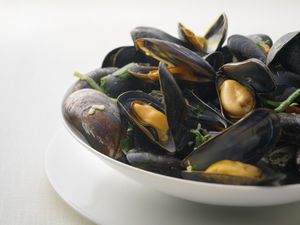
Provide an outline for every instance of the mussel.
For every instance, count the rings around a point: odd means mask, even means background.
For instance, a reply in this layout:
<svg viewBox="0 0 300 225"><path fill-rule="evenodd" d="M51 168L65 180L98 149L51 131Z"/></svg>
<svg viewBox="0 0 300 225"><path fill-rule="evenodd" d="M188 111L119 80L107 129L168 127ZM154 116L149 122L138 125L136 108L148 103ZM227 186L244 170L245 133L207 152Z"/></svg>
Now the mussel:
<svg viewBox="0 0 300 225"><path fill-rule="evenodd" d="M203 37L195 35L191 30L186 27L181 23L178 24L178 32L181 39L192 46L195 51L198 51L204 53L212 53L222 46L226 38L228 26L227 16L223 13L224 14L220 15L210 28Z"/></svg>
<svg viewBox="0 0 300 225"><path fill-rule="evenodd" d="M179 66L183 67L188 70L190 70L204 82L210 82L214 79L215 75L215 71L209 63L196 53L182 46L169 42L156 39L148 38L144 38L136 40L137 47L143 51L147 54L162 62L166 63L169 67Z"/></svg>
<svg viewBox="0 0 300 225"><path fill-rule="evenodd" d="M227 159L230 160L254 164L259 160L276 145L281 133L281 129L278 116L271 110L261 108L255 110L250 114L237 122L213 138L209 140L188 155L182 162L183 167L191 166L197 170L203 170L207 168L212 164L218 161Z"/></svg>
<svg viewBox="0 0 300 225"><path fill-rule="evenodd" d="M88 88L93 88L89 83L87 80L90 79L94 81L97 85L100 85L100 81L102 77L106 76L115 72L118 69L115 67L108 67L106 68L98 68L84 75L82 74L81 79L80 79L74 84L71 87L68 91L69 94L66 95L68 95L78 90Z"/></svg>
<svg viewBox="0 0 300 225"><path fill-rule="evenodd" d="M107 54L104 59L102 63L102 67L116 67L120 68L128 64L133 62L140 63L145 63L154 66L158 64L158 61L146 55L142 52L141 51L137 51L135 47L133 46L123 46L114 49Z"/></svg>
<svg viewBox="0 0 300 225"><path fill-rule="evenodd" d="M266 61L266 56L263 50L255 43L250 39L245 36L241 35L233 35L228 38L227 42L227 46L238 60L241 61L252 58L255 58L260 60L265 63Z"/></svg>
<svg viewBox="0 0 300 225"><path fill-rule="evenodd" d="M285 69L300 75L300 32L296 30L296 32L287 33L274 43L274 44L270 50L270 51L267 58L267 65L272 68L276 67L281 66Z"/></svg>
<svg viewBox="0 0 300 225"><path fill-rule="evenodd" d="M235 63L230 63L223 65L220 69L218 73L219 75L216 80L216 85L221 105L221 111L229 117L235 119L240 119L248 113L252 111L256 106L256 94L272 92L276 86L273 78L273 74L267 66L258 59L253 58L241 62Z"/></svg>
<svg viewBox="0 0 300 225"><path fill-rule="evenodd" d="M104 94L92 89L81 89L74 92L65 99L63 105L63 110L64 118L83 135L93 148L102 153L116 159L120 158L123 154L118 145L122 135L122 128L119 110L115 102Z"/></svg>
<svg viewBox="0 0 300 225"><path fill-rule="evenodd" d="M282 173L278 173L265 166L256 166L236 161L226 160L222 160L211 165L204 171L200 171L188 170L182 171L182 177L185 179L213 183L235 185L279 185L286 176Z"/></svg>

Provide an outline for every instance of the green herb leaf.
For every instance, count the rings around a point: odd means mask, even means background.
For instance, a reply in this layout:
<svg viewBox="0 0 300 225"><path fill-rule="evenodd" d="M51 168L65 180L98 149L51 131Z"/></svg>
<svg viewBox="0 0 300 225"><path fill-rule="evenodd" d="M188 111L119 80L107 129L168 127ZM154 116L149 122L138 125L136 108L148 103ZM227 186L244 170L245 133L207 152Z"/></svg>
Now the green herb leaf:
<svg viewBox="0 0 300 225"><path fill-rule="evenodd" d="M292 93L285 101L281 102L281 103L275 110L277 113L284 112L290 105L294 103L294 102L300 95L300 89L298 89Z"/></svg>
<svg viewBox="0 0 300 225"><path fill-rule="evenodd" d="M125 137L121 139L120 144L119 146L125 155L127 155L128 151L132 148L133 140L133 131L132 127L128 127L127 132Z"/></svg>
<svg viewBox="0 0 300 225"><path fill-rule="evenodd" d="M194 135L195 141L195 148L199 147L201 145L205 142L210 138L210 135L209 134L205 134L201 132L201 128L199 125L197 129L191 129L190 132Z"/></svg>
<svg viewBox="0 0 300 225"><path fill-rule="evenodd" d="M89 85L91 87L96 90L100 92L103 92L102 88L91 78L89 76L82 74L78 72L76 72L75 71L74 76L80 78L78 79L86 81Z"/></svg>
<svg viewBox="0 0 300 225"><path fill-rule="evenodd" d="M135 63L131 63L129 64L128 64L119 69L112 74L114 76L116 76L122 79L128 79L132 77L132 76L128 71L130 68L135 67L138 65Z"/></svg>

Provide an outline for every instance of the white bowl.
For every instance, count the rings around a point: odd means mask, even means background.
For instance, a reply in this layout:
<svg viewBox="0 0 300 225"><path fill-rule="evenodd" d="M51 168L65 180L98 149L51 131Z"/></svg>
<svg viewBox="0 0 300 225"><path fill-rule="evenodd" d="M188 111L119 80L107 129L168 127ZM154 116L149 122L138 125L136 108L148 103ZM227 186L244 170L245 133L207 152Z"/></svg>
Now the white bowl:
<svg viewBox="0 0 300 225"><path fill-rule="evenodd" d="M120 173L140 183L159 191L179 198L201 203L228 206L265 206L276 205L300 201L300 184L287 185L270 187L266 186L249 186L227 185L193 181L176 178L158 174L140 169L115 160L93 149L78 131L71 126L69 124L63 116L63 122L65 127L74 138L83 146L82 150L93 152L96 157L103 162Z"/></svg>

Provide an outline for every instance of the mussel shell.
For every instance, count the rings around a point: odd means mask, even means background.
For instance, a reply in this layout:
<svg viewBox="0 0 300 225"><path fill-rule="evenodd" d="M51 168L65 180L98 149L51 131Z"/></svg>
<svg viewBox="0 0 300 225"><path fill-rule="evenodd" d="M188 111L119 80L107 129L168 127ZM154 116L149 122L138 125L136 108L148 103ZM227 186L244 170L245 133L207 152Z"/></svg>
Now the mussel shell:
<svg viewBox="0 0 300 225"><path fill-rule="evenodd" d="M127 153L126 157L130 164L141 169L143 169L152 172L175 177L181 177L181 173L180 160L177 158L173 156L153 151L146 151L142 149L132 149Z"/></svg>
<svg viewBox="0 0 300 225"><path fill-rule="evenodd" d="M271 46L272 48L273 42L272 40L271 37L266 34L259 33L261 34L256 34L248 35L247 37L251 40L256 44L266 43L267 42L270 48Z"/></svg>
<svg viewBox="0 0 300 225"><path fill-rule="evenodd" d="M237 122L233 125L222 132L218 135L206 142L190 154L182 161L183 167L191 165L198 170L202 170L214 163L225 159L253 164L254 164L275 146L280 137L281 129L279 122L279 119L275 112L271 110L261 108L255 110L247 116Z"/></svg>
<svg viewBox="0 0 300 225"><path fill-rule="evenodd" d="M171 42L176 44L185 46L186 44L181 40L161 30L157 28L152 27L141 26L134 28L131 32L131 36L134 43L136 43L136 39L137 40L141 38L152 38L165 41Z"/></svg>
<svg viewBox="0 0 300 225"><path fill-rule="evenodd" d="M247 60L245 59L255 58L260 60L265 63L266 61L266 57L262 50L256 45L253 41L246 37L241 35L233 35L229 37L227 41L227 45L232 52L237 58L240 61Z"/></svg>
<svg viewBox="0 0 300 225"><path fill-rule="evenodd" d="M166 64L160 62L159 69L159 74L160 74L159 78L161 90L163 97L163 101L165 105L165 111L168 121L169 126L176 145L176 150L181 151L186 145L188 141L189 137L189 130L187 126L187 118L188 108L184 97L181 90L177 84L172 74L168 70Z"/></svg>
<svg viewBox="0 0 300 225"><path fill-rule="evenodd" d="M140 63L147 63L151 65L157 65L158 63L156 60L151 57L146 56L143 52L137 51L135 47L133 46L123 46L114 49L107 54L104 59L102 63L102 67L116 67L120 68L128 64L133 62Z"/></svg>
<svg viewBox="0 0 300 225"><path fill-rule="evenodd" d="M223 52L216 51L214 52L209 54L203 57L215 70L216 71L218 71L220 67L224 64L224 57L222 53Z"/></svg>
<svg viewBox="0 0 300 225"><path fill-rule="evenodd" d="M108 67L106 68L98 68L86 74L86 76L90 77L92 79L99 85L100 85L100 80L101 78L110 74L111 74L117 70L117 68L115 67ZM88 83L87 81L83 80L78 80L75 84L74 83L68 91L68 92L67 96L72 93L78 90L88 88L92 88Z"/></svg>
<svg viewBox="0 0 300 225"><path fill-rule="evenodd" d="M264 160L269 166L278 171L284 172L288 172L296 169L296 153L298 149L298 147L294 145L285 144L283 145L278 146L269 153L264 157Z"/></svg>
<svg viewBox="0 0 300 225"><path fill-rule="evenodd" d="M131 106L132 102L137 101L135 100L141 101L150 105L163 113L165 113L163 104L151 96L141 91L128 91L118 96L117 102L121 112L130 122L148 137L151 141L167 151L173 153L176 151L176 146L170 129L169 128L168 136L168 140L165 142L159 142L156 138L155 139L156 135L152 133L155 132L149 128L144 127L143 125L138 122L136 118L132 115L132 111Z"/></svg>
<svg viewBox="0 0 300 225"><path fill-rule="evenodd" d="M227 17L225 13L222 13L213 24L211 27L204 36L207 41L207 52L210 53L214 52L220 48L224 42L226 38L227 34L228 26L228 21Z"/></svg>
<svg viewBox="0 0 300 225"><path fill-rule="evenodd" d="M225 184L232 185L257 185L261 182L263 181L263 177L261 178L253 178L249 177L237 176L221 174L206 173L201 171L194 171L190 172L186 171L182 171L182 178L190 180L199 181L211 183Z"/></svg>
<svg viewBox="0 0 300 225"><path fill-rule="evenodd" d="M295 73L300 74L300 32L296 30L296 32L287 33L287 34L283 36L278 40L276 41L270 50L267 58L267 62L266 62L269 67L276 67L277 65L281 65L286 69L290 71Z"/></svg>
<svg viewBox="0 0 300 225"><path fill-rule="evenodd" d="M217 51L221 52L223 54L224 62L223 64L225 64L229 63L234 62L235 58L232 52L229 48L228 46L224 46Z"/></svg>
<svg viewBox="0 0 300 225"><path fill-rule="evenodd" d="M126 78L125 79L119 76L113 75L115 74L110 74L110 75L103 77L101 81L103 84L101 85L102 87L105 91L105 93L111 97L116 98L121 94L127 91L134 90L141 90L147 92L149 92L154 89L158 89L158 86L153 83L145 82L133 76L130 76ZM104 81L105 78L105 83Z"/></svg>
<svg viewBox="0 0 300 225"><path fill-rule="evenodd" d="M300 88L300 75L289 71L283 70L278 70L273 72L273 77L276 84L276 86L280 86L284 85L292 87Z"/></svg>
<svg viewBox="0 0 300 225"><path fill-rule="evenodd" d="M185 90L184 95L188 101L191 114L189 118L189 119L201 124L201 127L209 131L221 131L228 127L232 124L232 123L225 118L222 114L207 104L197 96L190 90ZM196 110L200 110L196 115L194 111Z"/></svg>
<svg viewBox="0 0 300 225"><path fill-rule="evenodd" d="M285 143L292 144L299 146L300 146L300 116L299 114L283 113L278 113L278 115L280 119L280 124L282 128L282 131L281 140L285 142Z"/></svg>
<svg viewBox="0 0 300 225"><path fill-rule="evenodd" d="M257 59L253 58L237 63L230 63L223 65L220 69L221 74L227 77L235 80L244 85L253 89L257 93L263 93L270 92L274 90L276 86L274 81L272 72L270 70L264 63Z"/></svg>
<svg viewBox="0 0 300 225"><path fill-rule="evenodd" d="M259 162L257 166L258 167L263 171L263 172L262 176L258 178L242 176L228 175L224 174L210 173L206 173L202 171L182 171L182 176L185 180L186 179L204 182L223 184L230 185L256 185L275 186L281 184L282 182L286 177L286 175L282 173L277 172L268 167L265 163L261 162Z"/></svg>
<svg viewBox="0 0 300 225"><path fill-rule="evenodd" d="M119 149L119 143L122 133L122 129L120 116L118 106L111 99L104 94L92 89L81 89L69 95L64 101L63 106L63 114L65 119L83 135L93 148L100 152L113 158L118 158L122 155ZM93 105L103 105L104 109L102 110L97 110L92 114L88 113Z"/></svg>
<svg viewBox="0 0 300 225"><path fill-rule="evenodd" d="M171 66L183 66L187 67L196 73L197 75L202 76L201 78L207 82L213 80L215 76L215 71L207 61L206 61L200 56L196 53L182 46L169 42L156 39L147 38L137 39L137 46L143 51L148 51L147 55L148 54L160 61L161 61Z"/></svg>

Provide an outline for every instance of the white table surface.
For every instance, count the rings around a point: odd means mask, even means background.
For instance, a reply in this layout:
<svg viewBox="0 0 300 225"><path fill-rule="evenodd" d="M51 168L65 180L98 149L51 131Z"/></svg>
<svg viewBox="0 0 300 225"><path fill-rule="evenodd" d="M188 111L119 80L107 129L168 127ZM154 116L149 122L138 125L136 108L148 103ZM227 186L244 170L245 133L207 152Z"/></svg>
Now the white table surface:
<svg viewBox="0 0 300 225"><path fill-rule="evenodd" d="M60 125L59 115L60 111L60 102L64 92L75 79L72 75L74 71L87 72L99 66L106 52L118 46L131 44L129 31L136 26L141 25L155 26L176 35L177 22L181 21L192 28L200 34L204 32L220 13L226 12L229 19L229 34L237 33L246 34L262 32L268 33L276 40L280 35L300 28L299 15L300 4L296 1L253 1L249 2L235 1L161 1L92 1L26 1L6 1L0 0L0 101L1 105L0 110L0 224L6 225L65 224L92 224L66 205L56 194L49 184L44 169L44 157L47 144Z"/></svg>

